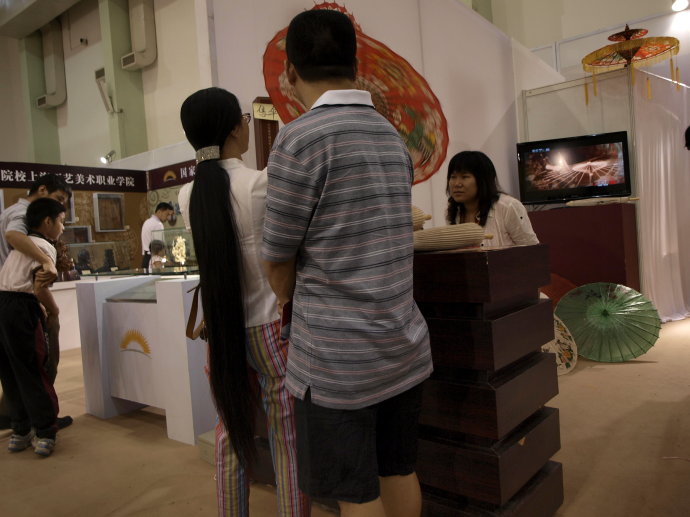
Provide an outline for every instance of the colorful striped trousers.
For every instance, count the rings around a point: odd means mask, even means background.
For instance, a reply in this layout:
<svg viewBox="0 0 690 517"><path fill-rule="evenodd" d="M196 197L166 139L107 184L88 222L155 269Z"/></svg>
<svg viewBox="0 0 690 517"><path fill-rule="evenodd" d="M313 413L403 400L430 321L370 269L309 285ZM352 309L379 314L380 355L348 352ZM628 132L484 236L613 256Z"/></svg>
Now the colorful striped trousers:
<svg viewBox="0 0 690 517"><path fill-rule="evenodd" d="M279 321L247 329L247 356L249 364L256 374L260 386L263 406L267 416L268 426L268 434L277 486L277 515L281 517L308 517L310 513L310 500L298 489L295 431L293 416L294 403L285 386L288 343L279 339L280 330ZM241 467L233 451L229 437L223 425L219 422L216 427L215 452L218 513L220 517L247 517L249 513L249 481L247 472Z"/></svg>

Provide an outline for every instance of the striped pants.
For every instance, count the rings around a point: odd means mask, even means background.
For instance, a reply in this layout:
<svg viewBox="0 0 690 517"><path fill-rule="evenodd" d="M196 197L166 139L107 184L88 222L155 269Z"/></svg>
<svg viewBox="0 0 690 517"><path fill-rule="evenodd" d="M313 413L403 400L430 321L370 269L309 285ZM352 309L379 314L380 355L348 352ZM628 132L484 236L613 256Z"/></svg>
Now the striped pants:
<svg viewBox="0 0 690 517"><path fill-rule="evenodd" d="M261 390L262 400L268 423L268 434L277 486L277 515L281 517L308 517L310 513L310 502L307 496L300 492L297 481L295 431L293 416L294 403L285 386L285 377L288 348L288 343L279 339L280 330L279 322L275 322L247 329L247 356L249 364L256 374ZM229 437L221 422L216 425L215 448L216 474L216 487L219 517L245 517L249 515L249 484L248 473L240 465L233 451Z"/></svg>

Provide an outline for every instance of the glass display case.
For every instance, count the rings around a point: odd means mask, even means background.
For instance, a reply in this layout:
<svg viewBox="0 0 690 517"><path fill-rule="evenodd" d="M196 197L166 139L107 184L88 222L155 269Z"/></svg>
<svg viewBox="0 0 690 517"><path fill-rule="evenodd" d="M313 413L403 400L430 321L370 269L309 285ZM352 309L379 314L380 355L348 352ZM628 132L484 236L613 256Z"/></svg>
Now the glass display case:
<svg viewBox="0 0 690 517"><path fill-rule="evenodd" d="M75 268L80 274L111 273L130 267L130 249L128 241L120 241L116 242L105 242L73 243L68 245L69 254L74 262Z"/></svg>
<svg viewBox="0 0 690 517"><path fill-rule="evenodd" d="M108 272L104 271L99 271L88 273L82 272L81 277L103 277L112 278L117 277L136 276L149 275L159 277L180 277L187 278L188 275L195 275L199 273L198 266L169 266L151 271L147 271L142 268L119 269Z"/></svg>
<svg viewBox="0 0 690 517"><path fill-rule="evenodd" d="M150 244L151 260L150 267L152 273L156 273L161 270L172 267L176 267L193 268L197 266L197 262L191 233L189 230L181 228L170 228L166 229L152 231L152 239Z"/></svg>

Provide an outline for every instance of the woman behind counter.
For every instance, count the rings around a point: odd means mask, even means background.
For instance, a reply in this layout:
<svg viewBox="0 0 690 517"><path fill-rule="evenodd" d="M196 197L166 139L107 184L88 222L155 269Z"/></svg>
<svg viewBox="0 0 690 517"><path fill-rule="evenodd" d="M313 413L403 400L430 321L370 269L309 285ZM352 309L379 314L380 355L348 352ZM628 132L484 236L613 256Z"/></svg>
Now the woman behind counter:
<svg viewBox="0 0 690 517"><path fill-rule="evenodd" d="M446 217L448 224L476 223L484 227L486 234L492 235L492 239L485 239L481 245L487 247L537 244L539 240L533 230L525 208L518 200L504 193L500 192L495 168L488 156L479 151L464 151L455 155L449 162L446 193L449 197Z"/></svg>

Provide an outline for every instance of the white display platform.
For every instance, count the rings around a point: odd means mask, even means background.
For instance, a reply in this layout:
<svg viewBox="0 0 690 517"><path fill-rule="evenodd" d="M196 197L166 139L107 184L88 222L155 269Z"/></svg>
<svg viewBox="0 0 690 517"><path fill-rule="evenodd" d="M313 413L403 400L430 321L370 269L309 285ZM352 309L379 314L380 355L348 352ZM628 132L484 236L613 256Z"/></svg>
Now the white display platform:
<svg viewBox="0 0 690 517"><path fill-rule="evenodd" d="M206 344L201 340L191 341L185 337L185 325L191 307L192 293L186 292L198 284L198 277L180 278L164 278L151 275L110 279L76 285L87 413L103 418L109 418L149 405L165 409L168 438L194 445L197 437L215 426L216 414L204 368L206 361ZM155 286L157 303L132 302L128 301L111 302L105 301L122 292L147 283L158 278Z"/></svg>
<svg viewBox="0 0 690 517"><path fill-rule="evenodd" d="M60 311L59 319L60 323L59 345L61 351L72 349L80 347L81 338L80 340L78 313L76 295L76 285L80 283L89 283L95 281L93 278L86 277L76 281L55 282L51 288L51 292Z"/></svg>

